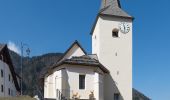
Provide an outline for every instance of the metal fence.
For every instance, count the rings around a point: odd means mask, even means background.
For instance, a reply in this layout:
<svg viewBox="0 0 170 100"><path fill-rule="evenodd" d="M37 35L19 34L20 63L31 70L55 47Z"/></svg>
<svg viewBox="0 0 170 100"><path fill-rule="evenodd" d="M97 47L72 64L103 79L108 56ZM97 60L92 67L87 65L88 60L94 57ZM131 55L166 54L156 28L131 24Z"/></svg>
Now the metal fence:
<svg viewBox="0 0 170 100"><path fill-rule="evenodd" d="M94 94L93 91L89 90L80 90L82 91L78 90L73 90L61 89L63 90L59 89L56 89L56 100L81 100L83 96L83 99L90 100L95 100Z"/></svg>

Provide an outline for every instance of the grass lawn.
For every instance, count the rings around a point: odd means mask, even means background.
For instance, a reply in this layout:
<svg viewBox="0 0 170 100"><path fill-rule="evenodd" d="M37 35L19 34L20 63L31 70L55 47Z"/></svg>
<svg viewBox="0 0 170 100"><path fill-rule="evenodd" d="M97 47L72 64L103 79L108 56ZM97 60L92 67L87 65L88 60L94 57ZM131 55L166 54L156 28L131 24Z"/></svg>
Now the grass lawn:
<svg viewBox="0 0 170 100"><path fill-rule="evenodd" d="M17 97L0 97L0 100L37 100L28 96L19 96Z"/></svg>

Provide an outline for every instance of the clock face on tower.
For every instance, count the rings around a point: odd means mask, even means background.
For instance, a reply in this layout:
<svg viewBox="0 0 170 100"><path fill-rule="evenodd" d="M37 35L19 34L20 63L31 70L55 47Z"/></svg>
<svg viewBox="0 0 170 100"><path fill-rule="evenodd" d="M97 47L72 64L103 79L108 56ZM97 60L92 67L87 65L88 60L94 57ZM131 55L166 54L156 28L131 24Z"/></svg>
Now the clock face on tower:
<svg viewBox="0 0 170 100"><path fill-rule="evenodd" d="M119 28L121 32L125 34L129 32L130 30L130 25L129 24L125 22L121 22L119 25Z"/></svg>

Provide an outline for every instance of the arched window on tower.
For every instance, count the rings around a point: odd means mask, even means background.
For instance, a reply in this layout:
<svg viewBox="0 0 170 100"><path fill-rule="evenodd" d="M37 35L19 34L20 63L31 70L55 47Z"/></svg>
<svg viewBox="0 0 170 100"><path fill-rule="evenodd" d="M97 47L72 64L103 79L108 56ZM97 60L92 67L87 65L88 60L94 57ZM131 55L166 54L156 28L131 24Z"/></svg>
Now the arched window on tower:
<svg viewBox="0 0 170 100"><path fill-rule="evenodd" d="M119 37L119 30L116 28L112 30L112 37L116 38Z"/></svg>

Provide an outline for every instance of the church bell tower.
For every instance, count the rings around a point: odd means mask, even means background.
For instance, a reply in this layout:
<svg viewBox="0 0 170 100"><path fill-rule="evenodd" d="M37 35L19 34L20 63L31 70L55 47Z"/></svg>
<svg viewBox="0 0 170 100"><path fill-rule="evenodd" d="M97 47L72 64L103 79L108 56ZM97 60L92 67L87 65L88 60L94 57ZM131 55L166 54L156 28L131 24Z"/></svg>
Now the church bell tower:
<svg viewBox="0 0 170 100"><path fill-rule="evenodd" d="M110 72L109 74L105 75L104 80L104 100L132 100L132 27L133 17L128 14L124 11L122 9L119 0L102 0L102 2L100 10L96 18L96 20L93 27L91 32L92 38L92 53L97 55L99 59L99 60Z"/></svg>

